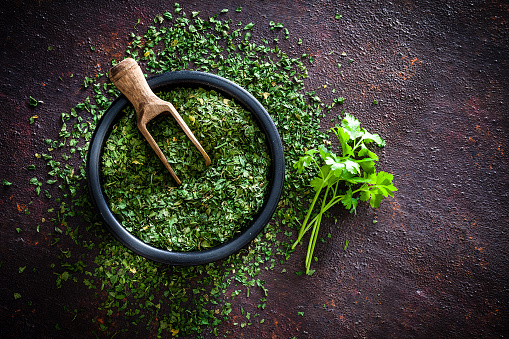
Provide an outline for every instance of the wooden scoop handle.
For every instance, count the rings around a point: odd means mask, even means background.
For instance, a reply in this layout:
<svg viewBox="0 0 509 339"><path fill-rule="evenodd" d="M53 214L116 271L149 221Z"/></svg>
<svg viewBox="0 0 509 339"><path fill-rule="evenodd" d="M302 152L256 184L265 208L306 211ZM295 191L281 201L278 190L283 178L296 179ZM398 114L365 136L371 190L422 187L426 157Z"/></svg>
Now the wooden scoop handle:
<svg viewBox="0 0 509 339"><path fill-rule="evenodd" d="M110 79L115 85L127 98L133 105L138 115L142 113L142 106L145 104L149 104L160 100L153 92L149 86L140 67L136 61L131 58L127 58L115 66L110 71Z"/></svg>

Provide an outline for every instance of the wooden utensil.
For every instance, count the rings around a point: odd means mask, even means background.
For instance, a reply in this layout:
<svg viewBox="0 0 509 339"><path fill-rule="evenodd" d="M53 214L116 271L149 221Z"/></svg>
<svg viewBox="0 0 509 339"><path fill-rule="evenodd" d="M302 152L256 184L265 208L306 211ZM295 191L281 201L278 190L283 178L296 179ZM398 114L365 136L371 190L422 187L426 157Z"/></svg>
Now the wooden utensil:
<svg viewBox="0 0 509 339"><path fill-rule="evenodd" d="M209 157L201 145L187 125L171 103L161 99L154 94L148 84L137 62L131 58L127 58L112 68L109 75L110 79L115 85L128 99L133 105L137 114L137 126L154 151L175 180L179 186L181 181L171 167L166 158L157 144L146 128L148 122L158 116L170 114L174 117L187 136L197 148L204 158L207 166L212 162Z"/></svg>

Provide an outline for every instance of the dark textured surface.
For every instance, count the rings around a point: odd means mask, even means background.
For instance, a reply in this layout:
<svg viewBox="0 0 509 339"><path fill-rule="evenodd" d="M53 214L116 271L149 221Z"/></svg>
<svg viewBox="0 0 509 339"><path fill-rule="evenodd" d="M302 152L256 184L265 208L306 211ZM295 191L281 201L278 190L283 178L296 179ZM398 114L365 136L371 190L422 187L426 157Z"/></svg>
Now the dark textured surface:
<svg viewBox="0 0 509 339"><path fill-rule="evenodd" d="M332 240L317 245L314 277L299 277L292 272L301 269L304 252L303 245L285 265L288 273L280 274L281 268L262 273L270 292L264 323L241 328L228 321L221 326L221 332L229 328L231 337L263 338L408 337L502 337L509 329L508 191L509 63L509 7L505 1L400 1L246 1L234 20L256 23L253 36L260 37L270 21L283 22L294 38L281 42L281 48L293 53L297 36L303 39L302 49L316 58L307 83L309 89L338 88L346 100L344 108L360 119L367 129L381 134L388 143L381 157L382 168L394 173L398 193L375 211L361 206L357 217L342 214L338 228L328 223L321 232L332 232ZM59 248L50 246L50 224L42 224L40 234L34 231L46 211L45 201L35 196L27 180L34 175L25 169L47 138L56 138L60 112L67 111L88 94L79 88L84 77L108 70L110 59L122 57L131 31L145 31L154 16L173 7L160 1L43 1L12 1L0 10L0 53L3 63L0 73L1 126L0 131L0 180L7 179L14 185L0 188L0 333L12 336L89 337L94 309L100 301L88 299L85 288L76 284L57 290L51 263L58 263ZM204 16L216 14L223 8L236 9L240 4L231 1L195 2L181 1L185 11L200 10ZM73 305L87 310L74 320L62 305ZM45 102L34 110L28 106L29 96ZM40 116L35 126L27 123L33 114ZM21 213L32 200L29 216ZM332 19L336 12L344 15L340 21ZM14 292L22 293L22 298L14 301ZM342 60L334 51L348 53ZM18 273L19 266L28 266L23 274ZM63 331L55 330L55 318L60 325ZM346 252L342 250L346 239L350 243ZM337 63L344 64L340 75Z"/></svg>

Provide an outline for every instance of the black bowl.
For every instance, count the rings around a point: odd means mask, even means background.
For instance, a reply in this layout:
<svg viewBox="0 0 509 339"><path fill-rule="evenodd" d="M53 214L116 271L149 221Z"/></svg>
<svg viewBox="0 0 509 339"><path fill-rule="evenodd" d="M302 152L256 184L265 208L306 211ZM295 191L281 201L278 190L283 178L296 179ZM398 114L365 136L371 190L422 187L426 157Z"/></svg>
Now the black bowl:
<svg viewBox="0 0 509 339"><path fill-rule="evenodd" d="M252 241L263 229L272 217L280 198L284 182L284 156L282 143L278 132L272 120L260 102L245 90L233 82L216 75L194 71L179 71L156 75L146 80L153 91L170 89L177 87L200 87L219 92L237 102L252 113L266 137L271 158L269 178L269 191L266 196L264 204L251 222L245 227L232 239L222 244L207 250L191 252L184 252L168 251L153 247L145 243L126 230L115 217L108 205L101 184L101 172L100 167L102 152L106 141L114 125L123 114L123 110L131 103L122 95L117 98L107 110L97 126L90 143L86 168L87 181L92 202L105 224L117 240L136 253L149 259L166 264L187 266L204 264L216 261L226 257L238 251Z"/></svg>

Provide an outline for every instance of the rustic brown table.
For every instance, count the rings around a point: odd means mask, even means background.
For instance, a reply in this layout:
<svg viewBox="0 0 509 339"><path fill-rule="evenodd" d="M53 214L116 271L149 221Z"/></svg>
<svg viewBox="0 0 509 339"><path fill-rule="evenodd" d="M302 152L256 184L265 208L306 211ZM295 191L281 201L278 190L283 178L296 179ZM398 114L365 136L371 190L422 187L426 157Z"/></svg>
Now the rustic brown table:
<svg viewBox="0 0 509 339"><path fill-rule="evenodd" d="M310 70L309 88L320 88L324 83L347 88L346 110L355 114L369 130L378 132L389 142L380 159L384 169L394 173L398 193L375 211L361 206L356 217L345 215L339 229L327 224L333 240L317 246L316 254L321 258L312 277L283 274L278 270L261 273L271 294L265 313L266 323L242 328L226 321L220 328L232 337L261 338L323 338L359 337L434 338L500 337L509 332L508 182L509 153L509 5L504 1L330 1L189 1L179 1L187 12L198 10L205 15L214 15L224 8L232 10L241 5L244 10L235 17L267 28L270 21L283 22L293 36L302 38L304 50L316 59ZM45 200L36 198L25 169L46 138L56 138L60 112L67 111L88 94L80 86L84 77L108 70L110 59L120 58L128 42L128 32L146 30L155 16L173 7L171 3L156 1L9 1L0 8L0 100L2 108L0 126L0 180L7 179L14 185L0 188L0 337L90 337L94 310L99 301L90 299L84 286L69 284L57 290L51 263L58 263L59 246L51 246L46 232L16 231L33 229L47 208ZM327 53L332 50L343 51L355 62L338 77L337 61ZM28 105L30 96L43 101L36 114L45 118L35 127L28 124L34 110ZM291 272L301 268L305 250L301 247L284 266ZM85 312L73 320L72 314L64 310L64 305L80 305ZM280 41L281 49L291 52L295 41ZM33 201L29 216L22 212L28 202ZM27 299L13 299L17 290ZM334 13L341 13L342 20L333 20ZM348 250L343 252L344 240L349 240ZM21 266L28 266L23 274L18 273ZM56 318L62 330L55 329Z"/></svg>

